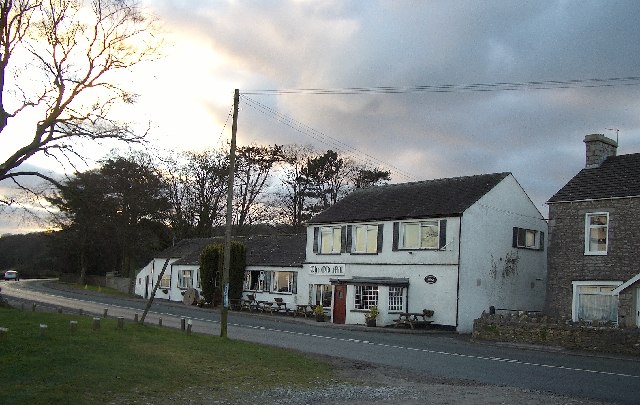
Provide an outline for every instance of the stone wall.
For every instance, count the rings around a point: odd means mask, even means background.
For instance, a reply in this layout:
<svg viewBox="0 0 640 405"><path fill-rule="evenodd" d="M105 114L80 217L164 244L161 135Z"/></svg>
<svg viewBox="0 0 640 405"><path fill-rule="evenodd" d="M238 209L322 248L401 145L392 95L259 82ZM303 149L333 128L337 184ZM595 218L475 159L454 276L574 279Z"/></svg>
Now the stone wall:
<svg viewBox="0 0 640 405"><path fill-rule="evenodd" d="M637 254L640 249L640 198L626 198L626 199L549 204L549 239L547 289L545 313L554 316L570 317L572 301L572 281L627 281L638 273ZM607 255L584 255L585 231L585 215L590 212L609 212L609 242Z"/></svg>
<svg viewBox="0 0 640 405"><path fill-rule="evenodd" d="M473 339L527 344L559 346L569 349L633 355L640 356L640 329L621 329L611 325L588 325L581 323L574 323L565 318L553 318L545 315L524 313L505 315L495 314L491 315L484 313L482 317L474 321Z"/></svg>
<svg viewBox="0 0 640 405"><path fill-rule="evenodd" d="M124 277L116 277L110 274L106 276L87 275L85 280L86 284L110 288L126 293L128 293L130 280ZM66 273L59 276L59 281L67 283L78 283L78 275L73 273Z"/></svg>

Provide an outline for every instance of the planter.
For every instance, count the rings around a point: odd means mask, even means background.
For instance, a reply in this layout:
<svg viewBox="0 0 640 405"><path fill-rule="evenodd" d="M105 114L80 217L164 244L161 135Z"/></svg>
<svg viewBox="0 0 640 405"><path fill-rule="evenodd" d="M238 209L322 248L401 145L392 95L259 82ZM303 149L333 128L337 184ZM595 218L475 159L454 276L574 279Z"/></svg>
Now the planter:
<svg viewBox="0 0 640 405"><path fill-rule="evenodd" d="M367 318L366 321L366 326L369 327L377 327L376 318L370 319L371 318Z"/></svg>
<svg viewBox="0 0 640 405"><path fill-rule="evenodd" d="M316 321L319 322L324 322L325 320L325 315L323 314L316 314L315 317Z"/></svg>

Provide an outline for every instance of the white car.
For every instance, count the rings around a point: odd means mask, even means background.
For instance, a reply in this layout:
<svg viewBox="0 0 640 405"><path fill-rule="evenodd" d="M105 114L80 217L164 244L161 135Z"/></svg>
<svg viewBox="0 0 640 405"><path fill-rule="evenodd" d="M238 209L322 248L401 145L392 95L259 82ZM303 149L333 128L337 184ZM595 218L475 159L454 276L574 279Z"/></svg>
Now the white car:
<svg viewBox="0 0 640 405"><path fill-rule="evenodd" d="M19 280L19 276L17 271L15 271L9 270L4 273L4 280L10 280L17 281Z"/></svg>

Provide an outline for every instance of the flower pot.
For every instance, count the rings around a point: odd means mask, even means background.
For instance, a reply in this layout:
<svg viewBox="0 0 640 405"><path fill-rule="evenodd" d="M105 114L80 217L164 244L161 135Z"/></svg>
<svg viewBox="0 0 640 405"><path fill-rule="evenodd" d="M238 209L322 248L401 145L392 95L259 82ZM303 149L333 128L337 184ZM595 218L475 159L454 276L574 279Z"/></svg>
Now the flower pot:
<svg viewBox="0 0 640 405"><path fill-rule="evenodd" d="M323 314L316 314L315 317L317 322L324 322L325 320L325 315Z"/></svg>
<svg viewBox="0 0 640 405"><path fill-rule="evenodd" d="M367 318L366 321L366 326L371 327L376 327L376 318Z"/></svg>

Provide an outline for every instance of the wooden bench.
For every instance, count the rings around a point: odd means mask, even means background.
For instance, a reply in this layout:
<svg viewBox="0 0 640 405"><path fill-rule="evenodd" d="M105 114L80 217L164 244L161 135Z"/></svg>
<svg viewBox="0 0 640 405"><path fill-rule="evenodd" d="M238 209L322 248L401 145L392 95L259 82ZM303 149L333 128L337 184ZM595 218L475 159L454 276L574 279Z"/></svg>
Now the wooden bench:
<svg viewBox="0 0 640 405"><path fill-rule="evenodd" d="M417 327L426 327L433 322L427 318L433 317L434 311L425 309L420 313L400 313L399 318L394 320L395 324L395 327L403 326L404 327L408 326L412 329L415 329Z"/></svg>
<svg viewBox="0 0 640 405"><path fill-rule="evenodd" d="M255 294L249 294L248 293L247 298L241 300L241 309L246 309L252 312L255 310L259 310L259 306L258 303L255 298Z"/></svg>
<svg viewBox="0 0 640 405"><path fill-rule="evenodd" d="M287 307L287 303L283 301L283 298L277 297L273 299L276 306L277 307L273 309L277 312L283 312L288 315L289 310Z"/></svg>
<svg viewBox="0 0 640 405"><path fill-rule="evenodd" d="M313 315L313 310L309 308L309 304L305 304L301 305L299 303L296 307L295 311L293 311L293 315L294 317L299 316L303 316L306 318L308 314L309 315Z"/></svg>

